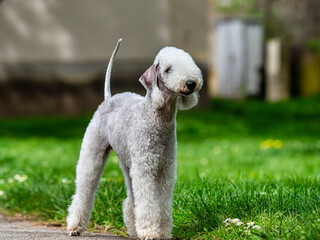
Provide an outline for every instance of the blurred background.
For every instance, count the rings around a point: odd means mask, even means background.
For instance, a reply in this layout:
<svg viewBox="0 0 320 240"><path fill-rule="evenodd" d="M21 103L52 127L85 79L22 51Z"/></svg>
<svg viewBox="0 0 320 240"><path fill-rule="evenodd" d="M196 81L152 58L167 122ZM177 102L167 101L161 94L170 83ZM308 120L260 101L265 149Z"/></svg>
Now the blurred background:
<svg viewBox="0 0 320 240"><path fill-rule="evenodd" d="M93 111L103 99L104 76L107 63L118 38L123 38L123 43L117 56L112 75L112 92L132 91L144 94L144 89L137 80L152 63L155 56L162 47L171 45L184 49L192 55L203 72L205 85L202 91L200 107L208 107L208 98L215 97L237 99L257 98L269 101L278 101L294 97L312 95L320 92L320 0L164 0L160 1L152 0L30 0L26 1L14 0L0 0L0 117L30 116L39 115L76 115Z"/></svg>

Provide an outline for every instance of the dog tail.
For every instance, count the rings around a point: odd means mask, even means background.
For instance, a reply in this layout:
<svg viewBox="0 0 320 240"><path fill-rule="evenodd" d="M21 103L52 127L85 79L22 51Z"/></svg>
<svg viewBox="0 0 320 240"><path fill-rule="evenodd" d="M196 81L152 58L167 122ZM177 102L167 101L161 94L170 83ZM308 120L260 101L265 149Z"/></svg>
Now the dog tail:
<svg viewBox="0 0 320 240"><path fill-rule="evenodd" d="M113 64L113 61L119 48L120 44L122 40L123 39L119 39L115 48L109 61L108 66L106 72L105 81L104 98L105 100L111 97L110 82L111 76L111 72Z"/></svg>

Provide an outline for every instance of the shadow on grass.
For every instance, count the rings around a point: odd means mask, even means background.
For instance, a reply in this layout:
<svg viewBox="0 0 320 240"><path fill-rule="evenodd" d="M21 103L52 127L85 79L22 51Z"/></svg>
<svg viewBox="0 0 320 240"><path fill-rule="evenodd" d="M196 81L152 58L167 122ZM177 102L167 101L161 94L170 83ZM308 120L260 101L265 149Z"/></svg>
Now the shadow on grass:
<svg viewBox="0 0 320 240"><path fill-rule="evenodd" d="M278 137L291 137L297 135L303 136L320 135L320 96L315 96L309 98L292 100L273 104L260 101L231 101L216 99L212 100L212 109L208 111L180 111L177 118L179 139L187 141L190 139L194 140L198 139L226 137L253 136L268 135ZM63 139L74 138L82 138L92 115L77 117L40 117L21 119L4 119L0 120L0 136L5 137L27 138L30 137L47 137Z"/></svg>
<svg viewBox="0 0 320 240"><path fill-rule="evenodd" d="M0 120L0 136L2 137L23 138L38 137L40 138L45 137L62 139L77 138L82 138L84 134L86 128L90 120L91 116L84 116L80 117L50 117L46 118L42 117L21 119L6 119Z"/></svg>
<svg viewBox="0 0 320 240"><path fill-rule="evenodd" d="M316 96L308 98L291 100L283 102L273 103L268 103L260 101L232 101L217 99L212 100L212 111L198 111L194 112L190 111L178 113L177 121L178 123L177 128L179 140L188 141L202 140L208 138L215 139L245 138L245 137L290 138L297 136L304 138L313 138L320 135L320 96Z"/></svg>

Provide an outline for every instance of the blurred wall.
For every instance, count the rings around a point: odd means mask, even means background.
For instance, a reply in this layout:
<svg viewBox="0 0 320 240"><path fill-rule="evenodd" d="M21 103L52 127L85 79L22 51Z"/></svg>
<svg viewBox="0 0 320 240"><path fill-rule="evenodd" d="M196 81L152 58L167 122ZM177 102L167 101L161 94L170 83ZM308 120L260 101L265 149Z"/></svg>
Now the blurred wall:
<svg viewBox="0 0 320 240"><path fill-rule="evenodd" d="M0 10L0 61L5 62L46 61L78 61L105 60L112 50L117 39L121 36L125 41L118 56L119 59L140 59L151 58L157 50L170 41L168 1L140 0L131 1L115 0L67 0L30 0L26 1L16 0L7 0L2 3Z"/></svg>
<svg viewBox="0 0 320 240"><path fill-rule="evenodd" d="M207 69L206 63L207 55L206 46L207 28L206 11L207 1L181 0L79 0L30 0L26 1L16 0L5 0L0 3L0 116L30 115L41 114L76 114L93 110L102 99L103 91L104 74L108 59L118 38L123 37L123 43L118 53L113 73L112 88L114 93L126 90L145 92L138 82L138 79L152 62L158 51L167 44L182 48L190 53L202 69L205 76Z"/></svg>

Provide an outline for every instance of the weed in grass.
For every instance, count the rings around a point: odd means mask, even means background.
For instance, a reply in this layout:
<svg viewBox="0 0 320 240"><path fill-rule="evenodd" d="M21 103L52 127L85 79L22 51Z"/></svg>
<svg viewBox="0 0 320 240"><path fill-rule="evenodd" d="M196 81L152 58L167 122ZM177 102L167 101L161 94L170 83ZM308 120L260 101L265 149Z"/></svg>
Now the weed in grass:
<svg viewBox="0 0 320 240"><path fill-rule="evenodd" d="M238 237L239 238L243 238L252 235L259 236L263 235L261 233L262 230L260 226L254 224L256 223L252 222L248 222L248 223L241 222L241 220L237 218L233 219L232 219L229 218L224 221L226 229L228 230L229 235L233 235Z"/></svg>

